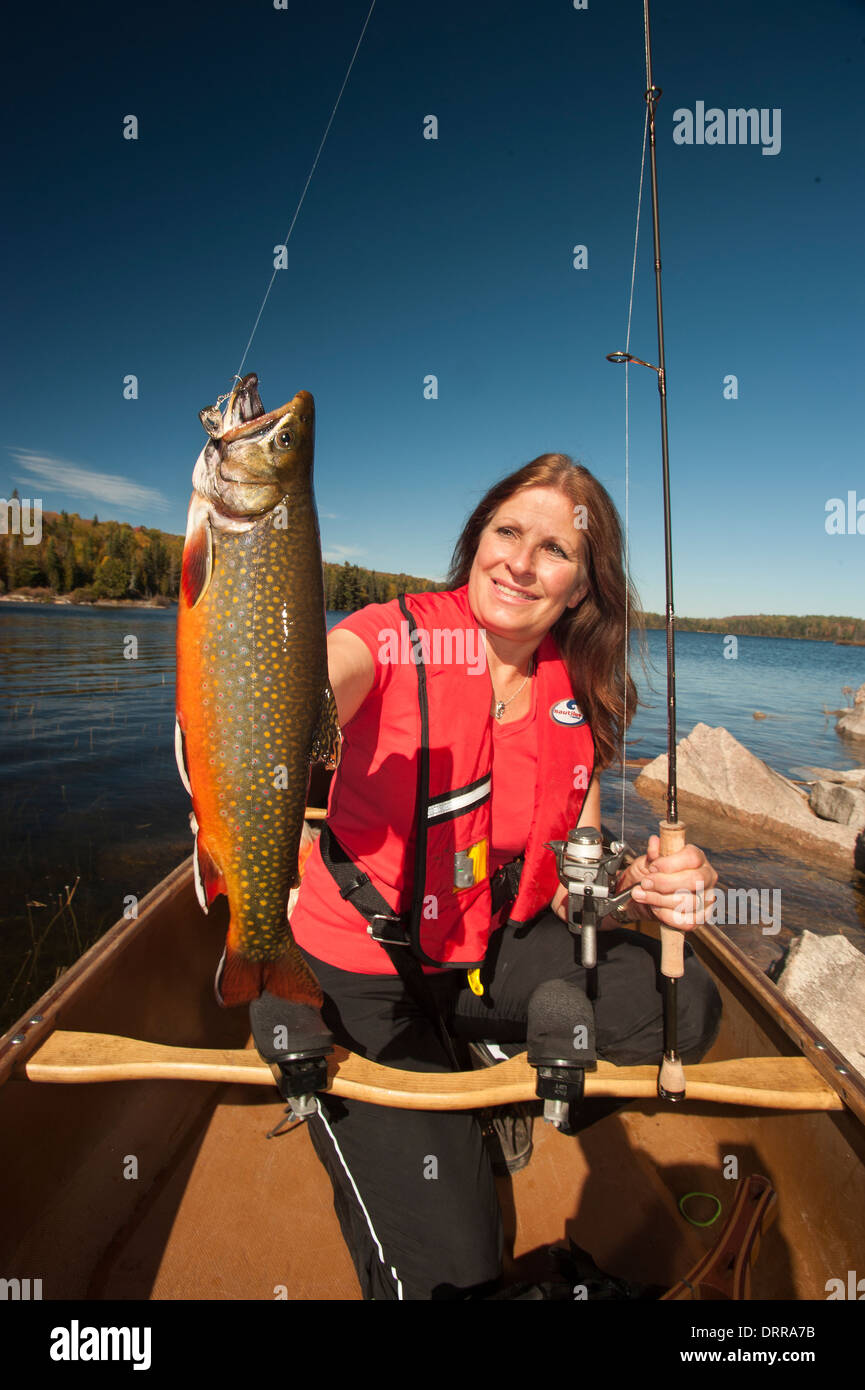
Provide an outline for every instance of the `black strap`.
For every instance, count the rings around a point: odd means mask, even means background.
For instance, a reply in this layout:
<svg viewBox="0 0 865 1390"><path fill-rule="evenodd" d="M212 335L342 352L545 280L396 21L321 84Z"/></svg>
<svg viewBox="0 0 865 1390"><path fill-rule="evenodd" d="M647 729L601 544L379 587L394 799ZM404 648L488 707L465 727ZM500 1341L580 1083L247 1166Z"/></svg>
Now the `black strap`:
<svg viewBox="0 0 865 1390"><path fill-rule="evenodd" d="M408 929L413 951L421 962L441 968L445 967L424 952L420 938L420 929L426 888L428 815L430 796L430 762L429 709L423 647L419 641L413 657L417 675L421 734L418 752L418 774L417 807L413 897ZM398 595L399 607L408 625L410 641L417 629L415 620L406 603L406 595Z"/></svg>
<svg viewBox="0 0 865 1390"><path fill-rule="evenodd" d="M500 867L493 876L491 880L492 912L497 913L506 904L516 899L518 891L525 856L521 855Z"/></svg>
<svg viewBox="0 0 865 1390"><path fill-rule="evenodd" d="M322 859L338 886L340 893L368 922L372 936L384 949L404 984L407 992L440 1035L448 1060L455 1071L462 1069L446 1026L428 981L412 948L409 936L409 914L396 915L365 873L361 871L337 840L329 826L324 823L319 841Z"/></svg>

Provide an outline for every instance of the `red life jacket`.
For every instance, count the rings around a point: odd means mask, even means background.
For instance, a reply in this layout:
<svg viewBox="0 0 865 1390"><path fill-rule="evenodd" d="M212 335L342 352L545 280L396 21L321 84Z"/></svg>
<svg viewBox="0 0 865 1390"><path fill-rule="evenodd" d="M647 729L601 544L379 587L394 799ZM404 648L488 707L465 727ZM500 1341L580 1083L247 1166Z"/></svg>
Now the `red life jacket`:
<svg viewBox="0 0 865 1390"><path fill-rule="evenodd" d="M416 594L399 601L407 620L398 638L399 659L413 661L417 668L421 729L416 786L408 765L405 795L417 799L417 832L412 919L414 950L426 964L465 969L481 964L497 921L493 919L488 863L491 831L491 776L493 745L490 708L491 685L485 662L477 662L482 636L469 606L467 585L453 592ZM526 791L533 797L533 813L518 893L508 916L512 922L525 922L548 906L559 884L555 859L545 842L563 839L576 823L593 770L594 746L590 729L573 696L569 675L554 639L548 633L536 651L538 730L538 773L535 787ZM358 862L375 887L392 903L402 864L390 863L384 848Z"/></svg>

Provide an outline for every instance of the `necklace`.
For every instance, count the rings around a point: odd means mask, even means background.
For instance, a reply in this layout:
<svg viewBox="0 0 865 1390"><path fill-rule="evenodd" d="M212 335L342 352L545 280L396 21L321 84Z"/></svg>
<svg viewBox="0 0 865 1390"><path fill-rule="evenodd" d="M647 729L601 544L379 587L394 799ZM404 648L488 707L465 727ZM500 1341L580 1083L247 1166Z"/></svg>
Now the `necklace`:
<svg viewBox="0 0 865 1390"><path fill-rule="evenodd" d="M530 661L528 674L518 689L506 700L499 700L496 694L493 686L494 706L493 714L497 720L501 720L503 716L505 708L521 693L532 676L534 672L535 659L533 655ZM486 638L484 634L484 644L486 649ZM492 676L490 676L491 684L492 687Z"/></svg>

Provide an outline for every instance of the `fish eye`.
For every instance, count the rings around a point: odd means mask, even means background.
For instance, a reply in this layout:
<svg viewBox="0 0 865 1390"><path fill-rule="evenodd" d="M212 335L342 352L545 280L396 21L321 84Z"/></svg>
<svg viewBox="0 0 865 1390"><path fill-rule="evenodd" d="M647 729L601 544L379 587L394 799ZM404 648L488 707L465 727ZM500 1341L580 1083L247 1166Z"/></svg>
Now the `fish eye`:
<svg viewBox="0 0 865 1390"><path fill-rule="evenodd" d="M294 437L291 430L284 428L276 436L276 443L282 448L291 448L294 441Z"/></svg>

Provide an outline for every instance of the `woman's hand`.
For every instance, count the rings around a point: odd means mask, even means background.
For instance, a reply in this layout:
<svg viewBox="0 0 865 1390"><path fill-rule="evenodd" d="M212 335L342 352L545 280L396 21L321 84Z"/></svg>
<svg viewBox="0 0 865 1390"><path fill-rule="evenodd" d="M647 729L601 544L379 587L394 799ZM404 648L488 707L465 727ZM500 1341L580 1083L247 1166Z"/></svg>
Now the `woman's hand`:
<svg viewBox="0 0 865 1390"><path fill-rule="evenodd" d="M649 838L646 855L639 857L621 873L616 886L617 893L631 887L634 920L656 919L664 925L686 931L704 923L705 913L715 900L714 886L718 880L718 875L699 848L690 844L673 854L660 857L660 840L656 834Z"/></svg>

